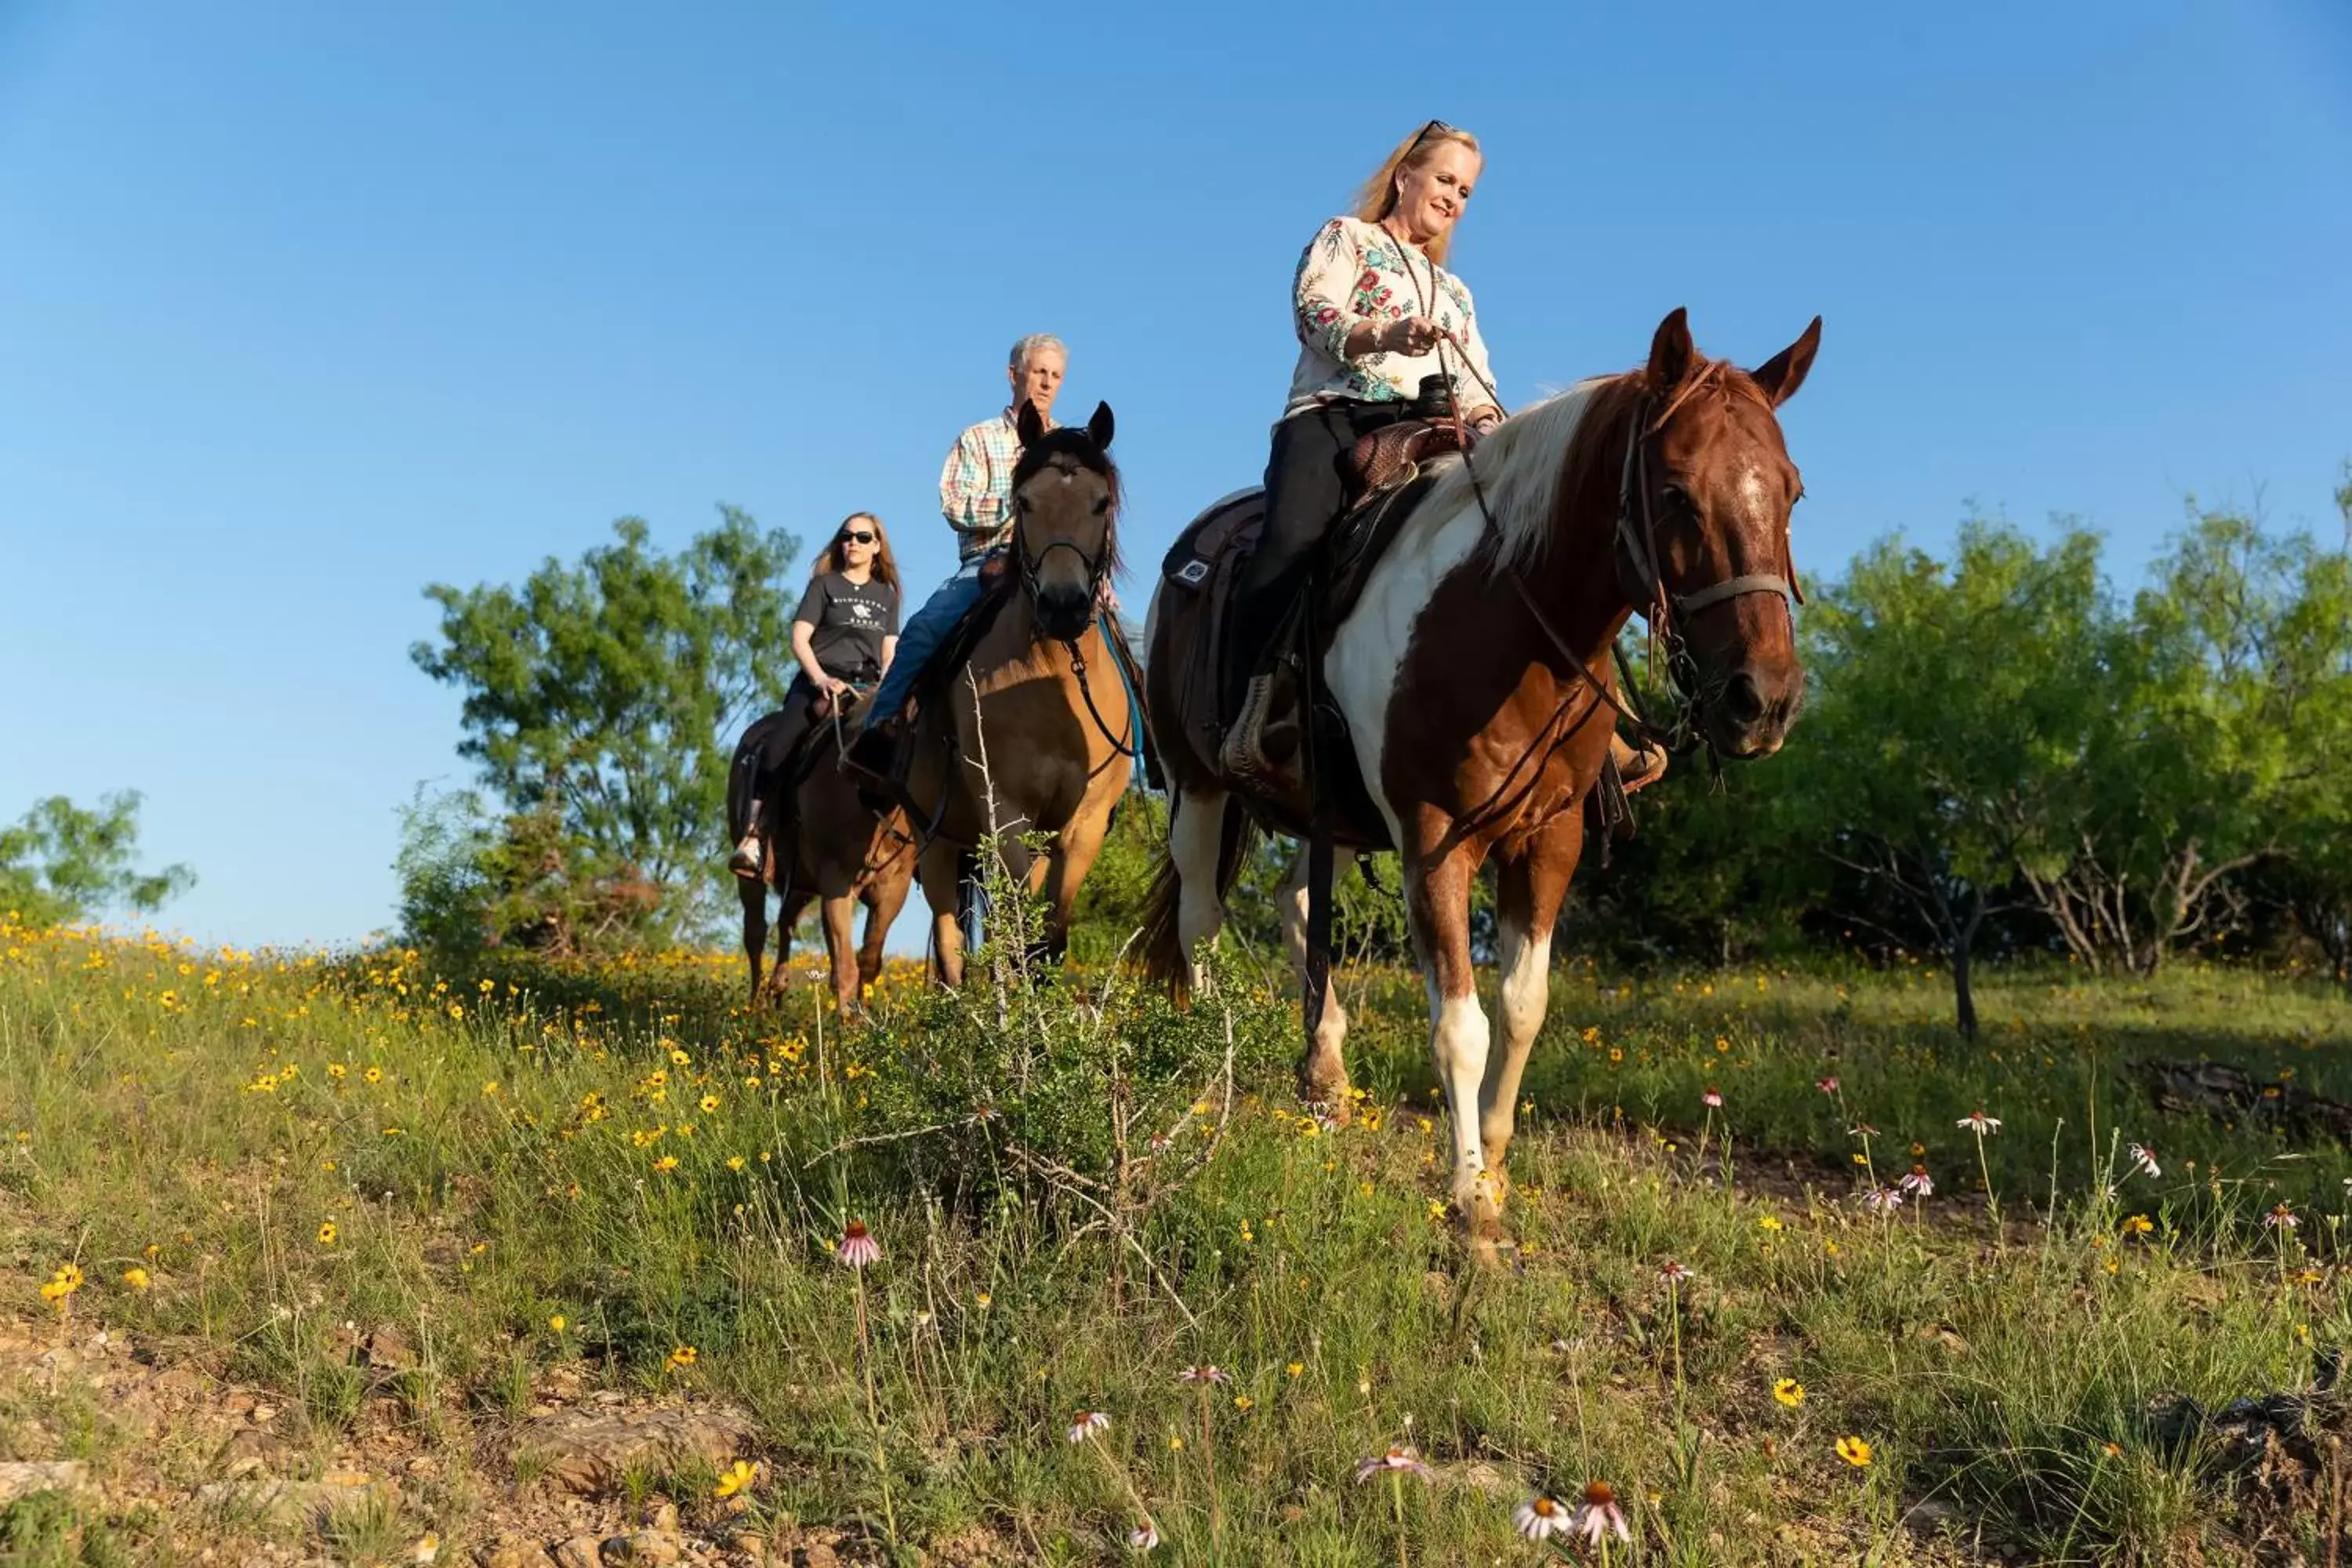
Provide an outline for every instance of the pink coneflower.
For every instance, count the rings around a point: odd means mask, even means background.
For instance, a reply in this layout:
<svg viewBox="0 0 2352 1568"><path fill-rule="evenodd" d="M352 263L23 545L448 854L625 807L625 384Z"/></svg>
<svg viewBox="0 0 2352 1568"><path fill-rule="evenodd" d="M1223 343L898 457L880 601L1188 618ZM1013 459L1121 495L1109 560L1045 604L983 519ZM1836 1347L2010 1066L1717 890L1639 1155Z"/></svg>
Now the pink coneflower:
<svg viewBox="0 0 2352 1568"><path fill-rule="evenodd" d="M1230 1376L1222 1369L1213 1364L1187 1366L1176 1375L1179 1382L1189 1384L1224 1384L1230 1382Z"/></svg>
<svg viewBox="0 0 2352 1568"><path fill-rule="evenodd" d="M1127 1541L1131 1550L1147 1553L1161 1543L1154 1522L1147 1517L1130 1532Z"/></svg>
<svg viewBox="0 0 2352 1568"><path fill-rule="evenodd" d="M1097 1432L1107 1429L1110 1424L1110 1417L1103 1412L1084 1409L1075 1412L1066 1431L1066 1441L1074 1445L1086 1441Z"/></svg>
<svg viewBox="0 0 2352 1568"><path fill-rule="evenodd" d="M1835 1095L1840 1088L1840 1079L1833 1075L1816 1079L1816 1088L1824 1094Z"/></svg>
<svg viewBox="0 0 2352 1568"><path fill-rule="evenodd" d="M2299 1219L2292 1212L2287 1203L2281 1201L2264 1217L2264 1226L2294 1231L2299 1225Z"/></svg>
<svg viewBox="0 0 2352 1568"><path fill-rule="evenodd" d="M1719 1089L1713 1086L1708 1086L1704 1091L1701 1098L1703 1105L1710 1109L1718 1109L1723 1106L1724 1100ZM1549 1500L1538 1498L1538 1501Z"/></svg>
<svg viewBox="0 0 2352 1568"><path fill-rule="evenodd" d="M1355 1479L1360 1483L1379 1475L1398 1472L1411 1473L1424 1480L1433 1479L1433 1473L1427 1465L1419 1460L1413 1449L1408 1447L1391 1446L1381 1456L1361 1460L1355 1468Z"/></svg>
<svg viewBox="0 0 2352 1568"><path fill-rule="evenodd" d="M1612 1489L1606 1483L1598 1480L1588 1483L1582 1500L1573 1512L1569 1526L1570 1531L1591 1544L1599 1544L1612 1530L1622 1542L1630 1542L1630 1531Z"/></svg>
<svg viewBox="0 0 2352 1568"><path fill-rule="evenodd" d="M1874 1188L1861 1194L1861 1201L1866 1209L1874 1214L1884 1215L1902 1206L1904 1199L1901 1190L1890 1187Z"/></svg>
<svg viewBox="0 0 2352 1568"><path fill-rule="evenodd" d="M882 1255L879 1245L862 1222L853 1220L848 1225L835 1248L835 1255L837 1262L851 1268L862 1268L878 1261Z"/></svg>
<svg viewBox="0 0 2352 1568"><path fill-rule="evenodd" d="M1529 1540L1543 1541L1554 1533L1570 1529L1569 1509L1551 1498L1539 1494L1523 1502L1514 1510L1513 1519L1518 1533Z"/></svg>
<svg viewBox="0 0 2352 1568"><path fill-rule="evenodd" d="M1915 1163L1910 1172L1900 1180L1899 1188L1921 1197L1932 1195L1934 1189L1933 1179L1924 1165Z"/></svg>
<svg viewBox="0 0 2352 1568"><path fill-rule="evenodd" d="M1959 1128L1970 1131L1979 1137L1999 1131L2002 1122L1998 1119L1988 1116L1980 1107L1969 1116L1958 1121L1956 1124Z"/></svg>
<svg viewBox="0 0 2352 1568"><path fill-rule="evenodd" d="M1670 1286L1676 1287L1685 1284L1695 1278L1695 1273L1677 1262L1670 1258L1659 1267L1658 1275L1661 1281Z"/></svg>
<svg viewBox="0 0 2352 1568"><path fill-rule="evenodd" d="M2128 1146L2129 1158L2134 1166L2149 1177L2159 1177L2161 1173L2153 1151L2135 1142Z"/></svg>

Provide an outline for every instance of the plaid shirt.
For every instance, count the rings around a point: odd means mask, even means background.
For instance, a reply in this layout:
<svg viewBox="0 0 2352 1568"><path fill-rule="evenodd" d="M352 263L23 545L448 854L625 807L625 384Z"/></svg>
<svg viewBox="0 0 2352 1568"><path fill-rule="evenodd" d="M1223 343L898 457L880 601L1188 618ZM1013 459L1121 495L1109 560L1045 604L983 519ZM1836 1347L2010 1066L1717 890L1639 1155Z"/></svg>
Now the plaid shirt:
<svg viewBox="0 0 2352 1568"><path fill-rule="evenodd" d="M959 563L968 563L1006 541L1011 530L1011 480L1022 447L1010 408L994 417L963 430L945 461L940 481L940 501L945 521L959 535Z"/></svg>

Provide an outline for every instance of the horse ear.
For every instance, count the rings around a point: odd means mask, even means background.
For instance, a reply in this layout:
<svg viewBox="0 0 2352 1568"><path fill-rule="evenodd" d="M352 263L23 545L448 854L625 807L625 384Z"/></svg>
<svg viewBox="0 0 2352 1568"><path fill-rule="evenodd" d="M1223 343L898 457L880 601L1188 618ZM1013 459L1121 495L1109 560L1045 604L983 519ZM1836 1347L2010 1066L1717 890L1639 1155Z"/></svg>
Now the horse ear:
<svg viewBox="0 0 2352 1568"><path fill-rule="evenodd" d="M1822 319L1817 315L1796 342L1750 374L1775 408L1793 395L1806 378L1819 346Z"/></svg>
<svg viewBox="0 0 2352 1568"><path fill-rule="evenodd" d="M1654 335L1645 373L1653 394L1664 395L1679 385L1692 366L1696 353L1688 326L1686 308L1677 307L1663 320Z"/></svg>
<svg viewBox="0 0 2352 1568"><path fill-rule="evenodd" d="M1024 448L1034 445L1045 432L1043 420L1032 402L1024 397L1017 410L1014 422L1016 432Z"/></svg>
<svg viewBox="0 0 2352 1568"><path fill-rule="evenodd" d="M1113 413L1108 403L1098 401L1097 407L1087 423L1087 429L1089 437L1098 450L1107 450L1111 444L1115 427Z"/></svg>

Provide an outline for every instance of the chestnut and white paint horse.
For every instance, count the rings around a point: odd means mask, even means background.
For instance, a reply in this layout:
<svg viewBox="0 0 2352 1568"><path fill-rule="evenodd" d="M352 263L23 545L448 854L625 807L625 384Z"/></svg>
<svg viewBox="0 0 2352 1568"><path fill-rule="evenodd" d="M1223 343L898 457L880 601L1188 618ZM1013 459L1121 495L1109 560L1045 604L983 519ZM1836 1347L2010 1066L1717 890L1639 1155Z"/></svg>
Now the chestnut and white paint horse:
<svg viewBox="0 0 2352 1568"><path fill-rule="evenodd" d="M1793 632L1790 514L1801 489L1774 412L1805 380L1820 339L1818 317L1794 343L1752 372L1698 354L1680 309L1662 321L1642 369L1585 382L1509 417L1435 483L1376 565L1318 666L1327 701L1344 716L1355 762L1401 863L1409 924L1429 993L1432 1053L1451 1115L1454 1203L1481 1257L1503 1238L1504 1166L1523 1068L1546 1012L1552 926L1584 845L1583 801L1600 775L1618 710L1609 651L1629 616L1643 613L1673 656L1686 730L1730 758L1761 758L1777 750L1801 701L1803 677ZM1159 715L1188 662L1214 651L1188 646L1203 616L1162 616L1163 581L1152 608L1147 684L1173 796L1169 844L1144 941L1148 966L1181 994L1201 981L1194 956L1217 931L1247 813L1269 823L1301 820L1301 801L1251 800L1228 791L1206 746L1171 742ZM1492 1031L1474 987L1469 912L1472 879L1492 860L1497 875L1499 1017ZM1345 1017L1334 1000L1324 1005L1301 1067L1302 1094L1346 1115ZM1294 955L1303 954L1303 855L1284 907Z"/></svg>

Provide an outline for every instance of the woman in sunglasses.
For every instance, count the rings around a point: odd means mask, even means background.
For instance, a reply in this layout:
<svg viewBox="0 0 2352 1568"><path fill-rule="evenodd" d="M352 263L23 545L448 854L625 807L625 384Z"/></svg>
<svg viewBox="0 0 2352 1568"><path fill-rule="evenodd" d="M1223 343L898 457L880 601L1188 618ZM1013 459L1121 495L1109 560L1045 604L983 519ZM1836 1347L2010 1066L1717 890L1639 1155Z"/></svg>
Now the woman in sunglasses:
<svg viewBox="0 0 2352 1568"><path fill-rule="evenodd" d="M783 773L793 752L816 722L881 679L895 655L898 628L899 573L879 518L859 511L845 518L826 549L817 558L807 591L793 616L791 644L799 668L781 709L757 721L746 731L736 750L730 784L730 831L736 841L729 864L739 876L761 875L759 831L765 809L791 786Z"/></svg>
<svg viewBox="0 0 2352 1568"><path fill-rule="evenodd" d="M1241 714L1223 742L1226 770L1244 777L1275 775L1258 749L1271 679L1265 668L1313 550L1344 507L1342 461L1363 435L1425 410L1416 404L1426 378L1441 377L1454 407L1475 431L1502 419L1468 289L1444 267L1453 231L1482 173L1480 144L1469 132L1433 120L1394 148L1362 190L1351 214L1328 221L1305 248L1294 279L1294 327L1301 347L1285 414L1275 426L1265 479L1267 514L1261 543L1244 567L1234 608L1227 711Z"/></svg>

